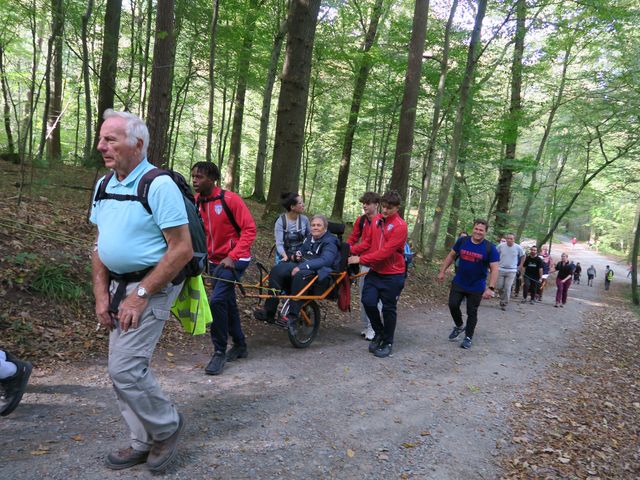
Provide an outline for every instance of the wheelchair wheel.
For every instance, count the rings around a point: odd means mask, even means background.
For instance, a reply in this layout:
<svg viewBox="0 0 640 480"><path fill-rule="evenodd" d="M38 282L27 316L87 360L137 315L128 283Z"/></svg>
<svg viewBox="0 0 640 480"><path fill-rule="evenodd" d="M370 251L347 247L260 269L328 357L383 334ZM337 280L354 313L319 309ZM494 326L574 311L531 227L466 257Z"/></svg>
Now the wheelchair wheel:
<svg viewBox="0 0 640 480"><path fill-rule="evenodd" d="M291 343L297 348L306 348L313 342L318 332L320 324L320 309L318 305L315 301L311 301L302 308L299 316L294 325L294 329L295 333L292 333L292 328L288 328L287 332Z"/></svg>

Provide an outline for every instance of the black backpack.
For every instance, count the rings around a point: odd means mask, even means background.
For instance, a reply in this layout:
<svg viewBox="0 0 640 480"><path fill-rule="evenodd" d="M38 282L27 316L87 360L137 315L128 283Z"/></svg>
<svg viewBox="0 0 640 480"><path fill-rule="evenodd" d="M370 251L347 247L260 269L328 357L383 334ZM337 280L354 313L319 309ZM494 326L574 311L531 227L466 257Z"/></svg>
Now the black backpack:
<svg viewBox="0 0 640 480"><path fill-rule="evenodd" d="M114 173L113 171L107 173L99 185L94 198L94 206L99 201L109 199L119 201L138 201L151 216L152 211L148 201L150 186L154 179L164 175L169 176L178 187L183 197L189 223L188 224L194 253L192 258L185 266L177 278L181 280L185 277L191 277L199 275L204 271L207 264L207 247L204 226L197 207L190 186L182 175L175 171L154 168L143 175L139 182L136 195L113 194L106 192L106 188Z"/></svg>

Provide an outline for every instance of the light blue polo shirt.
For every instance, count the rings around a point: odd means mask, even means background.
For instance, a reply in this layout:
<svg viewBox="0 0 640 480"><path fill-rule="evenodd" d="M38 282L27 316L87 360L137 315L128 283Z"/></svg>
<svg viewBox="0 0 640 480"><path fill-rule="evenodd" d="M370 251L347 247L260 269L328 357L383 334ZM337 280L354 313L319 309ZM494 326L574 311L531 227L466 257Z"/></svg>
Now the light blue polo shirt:
<svg viewBox="0 0 640 480"><path fill-rule="evenodd" d="M132 201L102 200L93 204L90 219L98 228L98 253L101 261L111 271L121 274L142 270L157 265L168 248L161 230L172 227L187 224L188 219L181 191L169 176L159 176L152 182L149 190L148 201L153 215L149 215L140 202ZM106 188L106 193L129 195L137 195L138 184L143 174L154 168L145 158L124 180L118 181L114 173ZM102 178L96 184L96 191L101 182Z"/></svg>

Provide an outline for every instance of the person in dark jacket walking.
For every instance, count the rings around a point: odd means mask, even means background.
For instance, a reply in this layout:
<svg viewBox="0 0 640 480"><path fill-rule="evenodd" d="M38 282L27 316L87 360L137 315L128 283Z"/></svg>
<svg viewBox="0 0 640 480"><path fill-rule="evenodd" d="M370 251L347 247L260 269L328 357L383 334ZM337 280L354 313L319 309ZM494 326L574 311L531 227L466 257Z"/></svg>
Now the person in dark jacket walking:
<svg viewBox="0 0 640 480"><path fill-rule="evenodd" d="M287 261L280 262L271 269L269 279L269 287L277 290L281 290L293 295L301 291L314 276L318 275L317 282L320 284L328 279L331 272L337 270L339 259L339 241L334 235L328 232L328 218L323 215L314 215L311 220L311 233L305 240L299 250L294 256ZM278 305L279 299L274 297L266 300L264 307L256 310L253 314L257 319L273 323ZM285 318L288 328L293 333L303 302L299 301L290 301L288 312Z"/></svg>
<svg viewBox="0 0 640 480"><path fill-rule="evenodd" d="M567 301L568 290L572 282L572 276L574 272L575 266L568 261L568 255L564 252L561 256L561 261L555 265L555 270L557 273L556 283L557 289L556 296L555 307L564 307Z"/></svg>

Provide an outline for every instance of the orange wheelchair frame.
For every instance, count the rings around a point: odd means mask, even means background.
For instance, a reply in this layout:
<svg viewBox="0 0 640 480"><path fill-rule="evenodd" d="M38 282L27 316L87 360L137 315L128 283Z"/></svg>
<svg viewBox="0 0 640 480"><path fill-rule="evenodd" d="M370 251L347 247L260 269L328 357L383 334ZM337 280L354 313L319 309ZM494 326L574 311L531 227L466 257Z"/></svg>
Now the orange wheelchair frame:
<svg viewBox="0 0 640 480"><path fill-rule="evenodd" d="M258 299L258 303L270 298L274 298L285 301L280 306L276 314L275 324L287 329L289 340L295 348L307 348L317 336L321 319L321 310L318 302L328 298L337 299L337 289L344 280L348 282L362 274L350 276L347 266L347 259L349 252L349 246L341 240L345 228L344 224L340 224L329 222L328 232L336 235L340 241L341 271L330 273L330 284L320 292L315 293L313 288L317 287L318 275L314 276L304 287L301 291L294 295L278 293L268 286L269 272L263 264L256 262L259 272L259 281L255 284L244 284L244 288L257 290L257 293L243 293L246 297ZM287 315L290 301L299 301L304 302L299 314L293 326L282 320Z"/></svg>

